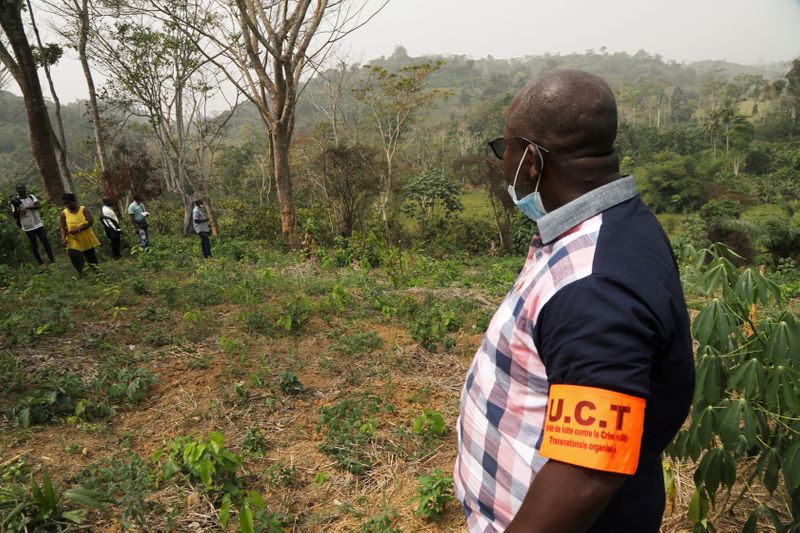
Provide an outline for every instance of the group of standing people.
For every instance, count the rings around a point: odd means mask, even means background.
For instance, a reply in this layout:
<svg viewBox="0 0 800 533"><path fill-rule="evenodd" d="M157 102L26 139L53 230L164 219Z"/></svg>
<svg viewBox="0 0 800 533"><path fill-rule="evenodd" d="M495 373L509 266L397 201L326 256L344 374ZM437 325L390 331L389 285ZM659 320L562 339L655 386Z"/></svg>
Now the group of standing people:
<svg viewBox="0 0 800 533"><path fill-rule="evenodd" d="M100 242L93 230L94 218L89 208L79 204L75 195L70 192L62 196L65 208L60 214L59 221L61 242L79 276L83 276L86 263L92 268L96 268L98 263L96 248L100 246ZM42 206L40 201L35 195L28 193L26 186L19 183L16 188L17 196L11 199L12 214L18 225L28 238L33 256L39 265L45 266L39 250L40 242L51 264L56 260L40 212ZM115 260L121 258L122 238L122 230L119 218L113 209L114 203L110 198L102 198L101 223L111 245L112 255ZM126 210L139 240L139 245L146 250L150 245L150 236L148 220L149 214L141 196L136 194ZM205 259L211 257L211 250L209 220L203 208L203 201L199 198L195 203L192 214L193 228L200 237L202 254Z"/></svg>

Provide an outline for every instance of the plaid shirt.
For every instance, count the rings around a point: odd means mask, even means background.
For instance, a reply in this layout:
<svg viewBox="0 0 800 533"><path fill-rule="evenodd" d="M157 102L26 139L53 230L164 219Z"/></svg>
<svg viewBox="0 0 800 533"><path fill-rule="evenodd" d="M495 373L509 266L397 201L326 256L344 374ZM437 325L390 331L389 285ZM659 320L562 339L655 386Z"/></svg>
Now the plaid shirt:
<svg viewBox="0 0 800 533"><path fill-rule="evenodd" d="M546 215L538 223L540 233L534 237L525 264L514 285L495 314L469 370L461 398L461 414L458 421L459 450L454 473L455 489L465 511L468 529L472 532L502 531L508 526L520 507L534 478L548 460L539 454L549 389L547 373L532 336L540 310L563 287L592 274L597 240L603 220L603 211L637 195L633 177L626 177L599 188Z"/></svg>

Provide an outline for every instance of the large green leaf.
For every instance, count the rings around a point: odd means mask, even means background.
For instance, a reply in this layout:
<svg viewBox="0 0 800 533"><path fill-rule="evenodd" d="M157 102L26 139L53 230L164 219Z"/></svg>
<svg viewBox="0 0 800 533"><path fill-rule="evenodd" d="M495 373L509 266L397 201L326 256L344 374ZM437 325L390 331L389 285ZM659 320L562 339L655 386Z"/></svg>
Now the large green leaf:
<svg viewBox="0 0 800 533"><path fill-rule="evenodd" d="M110 498L105 494L97 490L75 487L64 491L63 496L71 501L95 508L106 512L106 507L105 503L109 502Z"/></svg>
<svg viewBox="0 0 800 533"><path fill-rule="evenodd" d="M707 348L697 361L696 370L696 379L695 402L697 407L699 399L706 405L715 405L723 398L726 382L726 376L719 354L712 349Z"/></svg>
<svg viewBox="0 0 800 533"><path fill-rule="evenodd" d="M197 462L194 465L198 473L198 475L202 481L207 487L211 487L213 483L213 476L215 469L213 464L210 459L207 458Z"/></svg>
<svg viewBox="0 0 800 533"><path fill-rule="evenodd" d="M766 449L761 454L757 466L757 470L763 473L764 484L771 495L777 487L779 480L779 469L780 471L779 455L775 449Z"/></svg>
<svg viewBox="0 0 800 533"><path fill-rule="evenodd" d="M781 461L781 465L784 476L784 480L787 490L790 495L794 494L800 487L800 440L796 440Z"/></svg>
<svg viewBox="0 0 800 533"><path fill-rule="evenodd" d="M706 447L710 445L715 423L715 411L714 407L710 405L693 413L691 431L701 446Z"/></svg>
<svg viewBox="0 0 800 533"><path fill-rule="evenodd" d="M232 502L230 494L226 494L223 498L222 504L220 508L219 517L220 523L224 529L226 528L230 518L230 511L232 504Z"/></svg>
<svg viewBox="0 0 800 533"><path fill-rule="evenodd" d="M736 316L720 299L715 298L710 301L700 312L692 324L692 334L701 346L710 346L723 353L730 351L733 347L730 337L739 326Z"/></svg>
<svg viewBox="0 0 800 533"><path fill-rule="evenodd" d="M700 523L704 525L707 521L708 513L710 507L708 499L702 489L697 488L692 497L688 510L689 516L694 523Z"/></svg>
<svg viewBox="0 0 800 533"><path fill-rule="evenodd" d="M734 289L734 293L741 303L748 305L759 303L767 305L773 301L780 304L780 287L770 280L765 278L753 269L748 268L742 270L737 277Z"/></svg>
<svg viewBox="0 0 800 533"><path fill-rule="evenodd" d="M788 313L783 313L777 322L768 326L767 330L766 351L768 360L776 364L785 364L791 362L800 369L800 324L795 317Z"/></svg>
<svg viewBox="0 0 800 533"><path fill-rule="evenodd" d="M743 411L746 404L745 400L735 400L730 402L721 410L717 419L717 431L724 446L731 450L736 449L739 441L741 420Z"/></svg>
<svg viewBox="0 0 800 533"><path fill-rule="evenodd" d="M255 533L254 528L254 519L253 514L249 507L245 505L245 506L241 508L239 513L240 533Z"/></svg>
<svg viewBox="0 0 800 533"><path fill-rule="evenodd" d="M732 370L727 386L727 391L736 391L749 398L755 398L760 396L760 391L764 384L764 368L761 362L757 358L753 357L741 363Z"/></svg>

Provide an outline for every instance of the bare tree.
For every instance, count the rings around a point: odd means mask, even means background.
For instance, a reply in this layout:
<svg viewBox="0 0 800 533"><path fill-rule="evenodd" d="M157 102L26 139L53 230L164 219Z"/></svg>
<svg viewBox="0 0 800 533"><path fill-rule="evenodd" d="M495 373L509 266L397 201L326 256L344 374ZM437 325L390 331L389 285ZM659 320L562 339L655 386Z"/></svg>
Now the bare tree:
<svg viewBox="0 0 800 533"><path fill-rule="evenodd" d="M235 113L239 103L237 92L234 102L227 102L229 109L220 115L212 117L208 108L210 99L215 94L210 90L190 91L189 96L196 102L191 106L194 111L190 118L191 126L191 144L194 150L195 167L197 171L197 185L202 193L206 207L213 236L219 236L219 229L212 202L209 192L209 187L214 170L216 159L216 155L224 139L228 123ZM212 76L207 80L202 81L208 88L219 83Z"/></svg>
<svg viewBox="0 0 800 533"><path fill-rule="evenodd" d="M0 60L16 81L23 95L28 119L31 149L48 199L60 199L65 191L53 142L55 138L38 78L37 67L21 16L23 5L22 0L0 0L0 26L7 40L8 46L0 39Z"/></svg>
<svg viewBox="0 0 800 533"><path fill-rule="evenodd" d="M388 207L394 182L394 158L401 140L409 129L415 117L436 98L447 94L444 90L426 89L426 79L443 65L442 60L431 63L426 63L404 67L396 72L391 72L379 66L364 66L370 70L369 78L356 90L356 98L365 103L371 110L374 125L379 136L385 159L386 167L381 177L381 185L379 208L386 238L389 239Z"/></svg>
<svg viewBox="0 0 800 533"><path fill-rule="evenodd" d="M94 33L92 21L99 21L102 15L90 0L40 0L50 13L59 17L59 24L52 26L78 54L78 58L86 81L88 93L88 108L93 128L98 159L102 172L106 172L108 168L108 159L104 132L98 102L97 92L93 74L88 58L88 44Z"/></svg>
<svg viewBox="0 0 800 533"><path fill-rule="evenodd" d="M184 206L183 233L190 233L192 228L191 215L194 196L200 191L191 171L191 140L192 117L199 113L198 109L217 89L200 75L207 62L194 45L197 34L186 33L177 22L160 22L144 15L129 14L98 34L91 45L94 56L110 78L109 84L113 97L131 113L147 119L157 141L160 153L164 178L168 189L181 195ZM180 16L200 28L207 14L193 6L187 6Z"/></svg>
<svg viewBox="0 0 800 533"><path fill-rule="evenodd" d="M359 116L348 113L346 96L353 84L354 72L342 58L337 58L335 67L319 72L316 77L316 85L313 89L309 88L309 98L313 107L324 116L330 130L334 148L341 148L343 138L351 145L356 145L358 141L358 128L351 127L358 122Z"/></svg>
<svg viewBox="0 0 800 533"><path fill-rule="evenodd" d="M277 187L277 195L283 234L292 248L299 248L300 240L295 214L289 156L295 121L296 104L301 94L303 77L323 63L334 45L345 36L371 19L389 0L382 1L375 10L367 12L368 0L211 0L205 9L216 16L217 24L212 31L203 31L203 39L196 39L196 45L208 59L220 68L237 88L256 108L268 131L270 143L270 160ZM179 21L185 29L197 28L196 24L182 18L174 0L151 0L156 9L169 19Z"/></svg>

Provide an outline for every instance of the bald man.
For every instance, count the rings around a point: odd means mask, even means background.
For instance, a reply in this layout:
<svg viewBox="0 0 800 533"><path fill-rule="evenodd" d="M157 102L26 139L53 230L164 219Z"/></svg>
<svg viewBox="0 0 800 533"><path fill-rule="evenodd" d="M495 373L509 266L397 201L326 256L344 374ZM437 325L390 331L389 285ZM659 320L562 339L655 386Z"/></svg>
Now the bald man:
<svg viewBox="0 0 800 533"><path fill-rule="evenodd" d="M490 324L465 380L458 423L459 445L454 478L470 532L659 532L665 501L661 455L686 418L694 389L694 368L688 317L677 268L668 239L654 216L640 199L632 176L620 177L618 155L614 147L617 129L616 103L609 87L601 78L582 71L559 70L534 78L515 97L508 112L504 136L489 143L504 168L510 196L522 213L538 223L525 265Z"/></svg>

